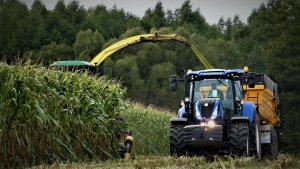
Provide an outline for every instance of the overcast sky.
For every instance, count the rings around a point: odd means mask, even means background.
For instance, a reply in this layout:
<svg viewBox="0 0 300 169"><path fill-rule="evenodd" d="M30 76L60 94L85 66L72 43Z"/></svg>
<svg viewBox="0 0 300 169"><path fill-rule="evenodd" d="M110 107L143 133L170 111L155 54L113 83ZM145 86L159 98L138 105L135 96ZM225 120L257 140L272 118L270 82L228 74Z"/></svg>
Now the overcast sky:
<svg viewBox="0 0 300 169"><path fill-rule="evenodd" d="M245 23L247 22L247 19L252 10L259 7L261 3L266 3L268 0L190 0L190 4L191 3L194 10L199 8L201 13L209 24L217 23L220 17L224 16L225 18L229 17L233 18L235 15L239 15L242 21ZM184 0L79 0L80 4L84 6L87 9L95 6L98 4L103 4L109 8L111 8L115 5L118 8L122 8L126 11L130 12L140 17L142 17L148 8L152 8L153 9L158 1L161 1L165 10L169 9L173 11L181 6ZM48 9L53 9L57 1L58 0L42 0ZM19 0L26 3L30 7L34 0ZM64 0L67 5L71 0Z"/></svg>

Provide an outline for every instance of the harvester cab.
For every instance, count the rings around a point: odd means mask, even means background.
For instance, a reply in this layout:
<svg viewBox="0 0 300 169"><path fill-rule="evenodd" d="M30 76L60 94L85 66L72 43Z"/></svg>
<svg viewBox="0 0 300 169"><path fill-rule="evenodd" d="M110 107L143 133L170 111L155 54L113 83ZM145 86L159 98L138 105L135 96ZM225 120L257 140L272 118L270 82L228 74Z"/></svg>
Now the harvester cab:
<svg viewBox="0 0 300 169"><path fill-rule="evenodd" d="M257 120L257 114L254 102L243 101L243 86L241 81L244 74L244 70L238 69L234 70L214 69L198 71L188 71L184 76L183 80L185 84L185 98L181 108L179 109L177 118L171 119L170 138L170 151L171 155L199 154L206 155L229 153L240 155L245 155L256 154L260 157L261 152L260 143L259 120ZM177 82L176 75L170 76L170 88L176 91Z"/></svg>
<svg viewBox="0 0 300 169"><path fill-rule="evenodd" d="M53 63L49 66L49 70L59 70L73 72L85 72L89 74L90 75L100 77L104 75L109 76L107 77L112 78L113 76L113 67L109 66L96 66L96 65L89 62L76 60L69 60L65 61L57 61Z"/></svg>

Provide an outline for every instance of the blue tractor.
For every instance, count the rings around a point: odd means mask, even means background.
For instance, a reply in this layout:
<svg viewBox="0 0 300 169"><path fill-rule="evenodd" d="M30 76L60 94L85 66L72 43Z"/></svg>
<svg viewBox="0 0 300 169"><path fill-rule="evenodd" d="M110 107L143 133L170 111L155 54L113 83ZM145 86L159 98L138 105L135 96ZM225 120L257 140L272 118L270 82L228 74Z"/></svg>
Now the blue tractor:
<svg viewBox="0 0 300 169"><path fill-rule="evenodd" d="M198 154L202 155L229 154L233 154L241 156L257 155L259 159L261 156L260 129L260 123L258 117L256 106L253 102L243 101L243 86L242 82L245 81L245 74L244 70L238 69L234 70L214 69L197 71L189 71L183 75L183 79L177 79L176 75L171 75L169 79L171 91L176 91L177 87L177 81L184 81L185 85L185 98L182 102L182 107L179 109L177 118L171 119L170 134L170 155L191 155ZM254 84L248 84L249 88Z"/></svg>

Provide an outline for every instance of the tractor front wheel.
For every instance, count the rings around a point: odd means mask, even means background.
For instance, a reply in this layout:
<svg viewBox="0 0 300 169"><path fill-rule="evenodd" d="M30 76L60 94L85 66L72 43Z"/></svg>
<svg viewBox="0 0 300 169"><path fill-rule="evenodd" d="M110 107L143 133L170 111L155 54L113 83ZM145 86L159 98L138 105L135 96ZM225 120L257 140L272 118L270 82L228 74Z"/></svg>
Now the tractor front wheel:
<svg viewBox="0 0 300 169"><path fill-rule="evenodd" d="M171 125L170 130L170 154L171 156L175 155L179 155L180 154L179 149L179 140L180 142L182 135L183 137L183 131L184 125Z"/></svg>
<svg viewBox="0 0 300 169"><path fill-rule="evenodd" d="M229 133L229 141L230 149L231 153L241 156L249 156L250 154L250 136L249 127L248 123L240 122L234 122L230 124Z"/></svg>

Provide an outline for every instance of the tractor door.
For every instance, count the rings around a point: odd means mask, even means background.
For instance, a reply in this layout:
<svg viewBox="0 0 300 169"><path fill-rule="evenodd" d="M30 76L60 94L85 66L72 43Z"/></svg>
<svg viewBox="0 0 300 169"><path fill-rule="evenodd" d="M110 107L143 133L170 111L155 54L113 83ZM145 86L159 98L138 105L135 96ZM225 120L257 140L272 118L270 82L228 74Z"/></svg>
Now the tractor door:
<svg viewBox="0 0 300 169"><path fill-rule="evenodd" d="M234 92L233 90L234 98L235 114L236 115L240 116L242 114L241 109L241 105L243 97L242 87L241 82L238 78L237 80L234 80Z"/></svg>

